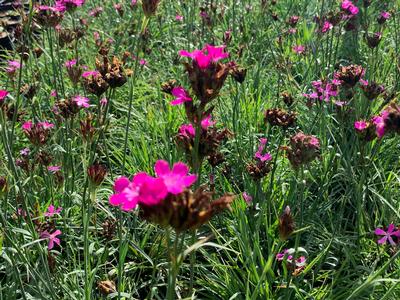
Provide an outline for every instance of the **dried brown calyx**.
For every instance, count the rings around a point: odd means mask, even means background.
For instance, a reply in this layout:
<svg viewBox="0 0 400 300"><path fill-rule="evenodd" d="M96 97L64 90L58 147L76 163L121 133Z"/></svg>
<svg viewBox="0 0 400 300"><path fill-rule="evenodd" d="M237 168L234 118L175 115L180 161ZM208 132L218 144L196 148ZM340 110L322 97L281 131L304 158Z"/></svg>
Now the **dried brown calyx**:
<svg viewBox="0 0 400 300"><path fill-rule="evenodd" d="M287 151L287 156L292 166L296 169L301 166L310 163L320 155L320 145L319 140L317 137L310 135L306 135L302 132L299 132L290 138L290 147L282 147Z"/></svg>
<svg viewBox="0 0 400 300"><path fill-rule="evenodd" d="M176 195L169 194L164 201L157 205L151 206L140 204L140 216L149 221L158 224L163 227L170 226L178 232L182 232L188 230L192 230L197 228L209 221L212 217L226 209L229 209L231 204L235 197L235 195L227 194L213 201L213 193L206 191L204 185L193 192L190 190L185 190L183 193Z"/></svg>
<svg viewBox="0 0 400 300"><path fill-rule="evenodd" d="M284 128L286 128L290 127L294 125L296 121L296 114L294 113L290 113L282 109L278 108L274 108L272 109L268 109L265 113L265 122L270 124L272 126L276 126Z"/></svg>

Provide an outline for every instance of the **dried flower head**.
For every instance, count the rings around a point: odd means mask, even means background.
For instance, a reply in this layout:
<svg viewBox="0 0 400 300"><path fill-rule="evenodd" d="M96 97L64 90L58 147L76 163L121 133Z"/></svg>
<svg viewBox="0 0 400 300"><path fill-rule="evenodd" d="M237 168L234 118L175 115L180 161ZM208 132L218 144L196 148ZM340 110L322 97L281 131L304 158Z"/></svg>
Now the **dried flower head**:
<svg viewBox="0 0 400 300"><path fill-rule="evenodd" d="M291 210L289 206L286 206L285 210L284 211L280 217L279 220L278 230L279 230L280 237L282 240L286 240L293 232L295 228L294 220L292 214L291 215Z"/></svg>
<svg viewBox="0 0 400 300"><path fill-rule="evenodd" d="M107 170L105 166L97 163L94 164L88 167L87 171L88 177L90 181L94 186L98 186L102 183L104 179L107 174Z"/></svg>
<svg viewBox="0 0 400 300"><path fill-rule="evenodd" d="M350 88L355 86L359 81L362 77L364 75L365 71L363 67L359 65L351 65L347 66L340 66L339 71L334 74L334 78L342 82L345 86L350 87Z"/></svg>
<svg viewBox="0 0 400 300"><path fill-rule="evenodd" d="M231 195L225 195L213 201L213 193L205 191L205 187L200 187L194 192L187 190L177 195L169 194L164 201L159 204L154 206L141 204L140 216L149 221L164 226L170 226L178 232L195 229L199 227L210 220L213 216L230 207L231 202L234 200L235 196Z"/></svg>
<svg viewBox="0 0 400 300"><path fill-rule="evenodd" d="M142 5L143 11L146 17L148 17L148 18L154 15L155 15L156 12L159 4L161 0L142 0Z"/></svg>
<svg viewBox="0 0 400 300"><path fill-rule="evenodd" d="M282 109L278 108L274 108L272 109L268 109L265 113L265 122L270 124L272 126L276 126L284 128L286 128L290 127L294 125L296 120L296 114L294 113L290 113Z"/></svg>
<svg viewBox="0 0 400 300"><path fill-rule="evenodd" d="M293 168L297 169L299 167L306 164L310 163L320 155L320 144L318 138L314 136L310 135L306 135L302 132L299 132L290 138L290 146L284 148L287 152L287 156Z"/></svg>

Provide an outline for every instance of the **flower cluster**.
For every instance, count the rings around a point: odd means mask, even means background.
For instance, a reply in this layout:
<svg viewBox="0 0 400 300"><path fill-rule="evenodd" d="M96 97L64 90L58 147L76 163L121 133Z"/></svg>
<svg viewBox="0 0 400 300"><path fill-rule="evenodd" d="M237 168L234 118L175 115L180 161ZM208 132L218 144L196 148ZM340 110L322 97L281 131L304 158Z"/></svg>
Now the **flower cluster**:
<svg viewBox="0 0 400 300"><path fill-rule="evenodd" d="M248 163L246 167L247 171L251 177L255 180L259 180L266 176L270 171L271 169L270 163L269 163L272 159L272 155L268 152L266 152L266 148L267 140L266 138L261 138L260 143L256 152L254 156L255 162Z"/></svg>
<svg viewBox="0 0 400 300"><path fill-rule="evenodd" d="M296 254L296 250L293 248L289 249L285 249L281 252L277 254L276 255L276 260L281 262L285 262L286 264L287 269L288 269L292 271L294 276L298 274L305 268L306 264L306 257L302 255L297 257L293 256Z"/></svg>
<svg viewBox="0 0 400 300"><path fill-rule="evenodd" d="M195 228L206 222L216 213L224 208L228 207L233 198L232 196L225 196L213 202L211 200L212 193L206 192L202 187L193 193L189 188L197 179L197 175L189 174L189 170L188 166L181 162L175 163L171 170L167 161L160 160L155 163L154 169L156 178L144 172L137 173L131 180L125 177L121 177L115 181L114 186L115 193L110 197L110 204L114 206L119 206L122 210L127 211L133 210L139 205L141 209L142 218L163 226L171 225L176 231L183 231L189 229Z"/></svg>
<svg viewBox="0 0 400 300"><path fill-rule="evenodd" d="M34 124L33 122L29 121L27 122L26 122L22 125L22 129L25 134L31 142L33 144L37 146L44 145L47 141L49 137L51 129L54 127L54 124L47 122L39 122Z"/></svg>

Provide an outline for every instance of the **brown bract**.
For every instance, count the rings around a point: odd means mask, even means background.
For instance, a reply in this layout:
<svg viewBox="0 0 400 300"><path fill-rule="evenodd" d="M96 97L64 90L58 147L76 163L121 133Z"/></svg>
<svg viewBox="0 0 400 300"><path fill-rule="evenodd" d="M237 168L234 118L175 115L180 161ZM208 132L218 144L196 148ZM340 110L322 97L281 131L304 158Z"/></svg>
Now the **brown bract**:
<svg viewBox="0 0 400 300"><path fill-rule="evenodd" d="M176 195L169 194L160 204L151 206L140 204L140 216L146 220L157 224L164 227L171 226L177 232L196 229L207 222L215 215L230 207L230 205L235 198L235 195L227 194L213 201L213 193L206 191L204 185L193 192L190 190L186 190L180 194Z"/></svg>
<svg viewBox="0 0 400 300"><path fill-rule="evenodd" d="M278 108L274 108L272 109L268 109L265 113L265 122L270 124L272 126L276 126L284 128L286 128L290 127L294 125L296 121L296 114L294 113L290 113L282 109Z"/></svg>
<svg viewBox="0 0 400 300"><path fill-rule="evenodd" d="M385 88L381 85L377 84L376 82L372 81L373 82L369 82L368 85L362 85L361 88L363 91L365 96L370 100L372 100L376 98L381 94L385 92Z"/></svg>
<svg viewBox="0 0 400 300"><path fill-rule="evenodd" d="M108 89L109 85L103 78L101 74L95 74L97 75L93 75L83 78L83 85L84 87L88 92L93 94L97 96L100 96Z"/></svg>
<svg viewBox="0 0 400 300"><path fill-rule="evenodd" d="M96 68L101 74L103 78L111 88L115 88L120 87L127 82L127 77L132 74L132 70L124 70L122 61L120 61L118 57L114 56L113 55L111 63L107 56L102 56L101 59L96 57Z"/></svg>
<svg viewBox="0 0 400 300"><path fill-rule="evenodd" d="M148 17L148 18L154 15L155 15L157 9L160 2L160 0L142 0L142 5L143 11L146 17Z"/></svg>
<svg viewBox="0 0 400 300"><path fill-rule="evenodd" d="M400 107L395 101L391 101L385 109L385 110L388 114L386 119L385 117L385 130L388 132L394 132L398 134L400 133Z"/></svg>
<svg viewBox="0 0 400 300"><path fill-rule="evenodd" d="M184 63L186 69L188 73L189 80L193 91L200 100L204 106L218 96L219 92L223 85L229 73L230 69L229 64L215 63L211 63L209 67L201 69L194 60L192 64Z"/></svg>
<svg viewBox="0 0 400 300"><path fill-rule="evenodd" d="M285 147L286 153L287 151L287 156L291 164L295 169L303 165L310 163L320 155L320 149L319 140L314 136L310 135L306 135L302 132L298 132L298 133L290 138L290 147Z"/></svg>
<svg viewBox="0 0 400 300"><path fill-rule="evenodd" d="M271 170L271 164L267 161L262 162L264 161L257 160L257 162L254 162L247 164L246 169L249 175L256 181L260 180L268 174Z"/></svg>
<svg viewBox="0 0 400 300"><path fill-rule="evenodd" d="M286 240L293 232L295 228L294 220L292 214L291 215L291 210L289 206L286 206L286 207L279 219L279 223L278 228L280 237L282 240Z"/></svg>
<svg viewBox="0 0 400 300"><path fill-rule="evenodd" d="M88 177L90 181L94 186L98 186L102 183L104 179L107 174L107 170L105 166L97 163L94 164L88 167L87 172Z"/></svg>
<svg viewBox="0 0 400 300"><path fill-rule="evenodd" d="M341 80L345 85L349 87L353 87L358 83L361 78L363 74L364 70L361 65L351 65L349 66L342 66L340 67L338 72L336 73L337 79Z"/></svg>

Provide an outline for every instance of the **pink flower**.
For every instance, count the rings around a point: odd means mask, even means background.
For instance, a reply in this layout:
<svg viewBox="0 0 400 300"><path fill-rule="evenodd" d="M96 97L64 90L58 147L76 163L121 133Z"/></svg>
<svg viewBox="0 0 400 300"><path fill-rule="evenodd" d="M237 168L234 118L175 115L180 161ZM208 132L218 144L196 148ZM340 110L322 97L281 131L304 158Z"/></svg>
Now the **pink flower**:
<svg viewBox="0 0 400 300"><path fill-rule="evenodd" d="M66 61L64 64L64 66L68 69L72 67L77 64L77 60L75 59L71 59L73 60Z"/></svg>
<svg viewBox="0 0 400 300"><path fill-rule="evenodd" d="M182 22L183 20L183 16L179 15L176 15L175 18L176 21Z"/></svg>
<svg viewBox="0 0 400 300"><path fill-rule="evenodd" d="M369 83L368 80L362 79L362 77L359 81L362 86L368 86Z"/></svg>
<svg viewBox="0 0 400 300"><path fill-rule="evenodd" d="M50 94L51 97L57 97L58 95L56 90L52 90Z"/></svg>
<svg viewBox="0 0 400 300"><path fill-rule="evenodd" d="M388 20L391 16L391 14L390 13L386 11L382 11L380 15L380 17L384 18L382 19Z"/></svg>
<svg viewBox="0 0 400 300"><path fill-rule="evenodd" d="M9 93L8 91L4 90L0 90L0 103L2 103Z"/></svg>
<svg viewBox="0 0 400 300"><path fill-rule="evenodd" d="M195 129L192 124L182 124L179 128L178 133L188 138L192 137L193 139L195 136Z"/></svg>
<svg viewBox="0 0 400 300"><path fill-rule="evenodd" d="M262 154L265 148L267 143L267 139L265 138L261 138L260 140L260 144L258 149L256 153L255 154L255 158L260 160L262 162L270 161L272 159L272 155L269 153Z"/></svg>
<svg viewBox="0 0 400 300"><path fill-rule="evenodd" d="M77 6L78 7L82 6L85 2L85 0L56 0L55 3L55 8L59 10L58 11L62 12L74 10Z"/></svg>
<svg viewBox="0 0 400 300"><path fill-rule="evenodd" d="M353 16L358 14L359 10L358 7L353 4L352 1L347 0L343 0L341 4L341 8L351 15Z"/></svg>
<svg viewBox="0 0 400 300"><path fill-rule="evenodd" d="M187 91L182 87L174 87L172 90L172 94L175 98L174 100L169 103L172 105L177 105L192 101L192 99L189 95Z"/></svg>
<svg viewBox="0 0 400 300"><path fill-rule="evenodd" d="M140 59L139 64L142 66L144 66L148 64L146 60L144 59Z"/></svg>
<svg viewBox="0 0 400 300"><path fill-rule="evenodd" d="M378 242L378 244L386 244L387 240L392 246L396 246L396 243L393 241L392 236L394 236L398 238L400 238L400 230L397 230L395 231L396 228L394 224L390 224L388 227L387 231L384 230L380 228L376 228L374 232L375 232L375 234L379 236L384 236L376 242Z"/></svg>
<svg viewBox="0 0 400 300"><path fill-rule="evenodd" d="M327 32L333 28L333 24L327 21L325 21L322 27L321 31L322 33L326 33Z"/></svg>
<svg viewBox="0 0 400 300"><path fill-rule="evenodd" d="M98 17L103 11L103 7L97 7L93 9L89 12L89 15L93 17Z"/></svg>
<svg viewBox="0 0 400 300"><path fill-rule="evenodd" d="M298 54L300 54L304 53L305 49L305 46L301 45L296 45L294 46L293 46L292 50Z"/></svg>
<svg viewBox="0 0 400 300"><path fill-rule="evenodd" d="M29 155L30 153L30 149L29 148L25 148L21 150L20 153L21 156L25 156L25 157Z"/></svg>
<svg viewBox="0 0 400 300"><path fill-rule="evenodd" d="M209 129L207 128L214 125L215 125L216 122L211 120L211 115L209 115L201 121L201 127L205 130Z"/></svg>
<svg viewBox="0 0 400 300"><path fill-rule="evenodd" d="M179 55L183 57L188 57L192 59L197 64L200 69L204 69L208 68L211 63L215 63L222 59L229 57L229 53L225 53L224 50L225 50L225 46L216 47L207 44L202 50L197 50L197 49L192 52L189 52L185 50L181 50L179 51Z"/></svg>
<svg viewBox="0 0 400 300"><path fill-rule="evenodd" d="M61 166L48 166L47 169L49 172L54 173L55 173L61 170Z"/></svg>
<svg viewBox="0 0 400 300"><path fill-rule="evenodd" d="M131 3L132 8L133 7L137 4L137 0L132 0Z"/></svg>
<svg viewBox="0 0 400 300"><path fill-rule="evenodd" d="M50 234L47 230L43 232L42 232L40 237L44 239L48 239L48 250L51 250L54 246L54 244L60 245L60 239L56 237L62 233L60 230L57 230Z"/></svg>
<svg viewBox="0 0 400 300"><path fill-rule="evenodd" d="M357 131L362 132L367 126L367 122L362 120L360 121L355 121L354 126L354 127Z"/></svg>
<svg viewBox="0 0 400 300"><path fill-rule="evenodd" d="M6 72L12 75L13 74L19 69L21 68L21 66L20 62L13 60L9 61L8 62L8 67L6 68Z"/></svg>
<svg viewBox="0 0 400 300"><path fill-rule="evenodd" d="M155 178L143 172L136 174L131 181L125 177L121 177L114 182L114 189L115 193L110 197L109 201L111 205L120 207L124 211L129 211L135 208L138 204L151 205L157 204L165 198L168 192L166 186L162 178Z"/></svg>
<svg viewBox="0 0 400 300"><path fill-rule="evenodd" d="M385 120L386 120L388 116L388 112L387 111L383 111L380 116L375 116L372 118L372 122L373 122L376 128L376 133L378 137L378 138L382 138L384 136L385 132Z"/></svg>
<svg viewBox="0 0 400 300"><path fill-rule="evenodd" d="M82 107L87 108L90 106L89 101L89 99L85 97L78 95L72 98L72 100L76 103L78 107Z"/></svg>
<svg viewBox="0 0 400 300"><path fill-rule="evenodd" d="M22 126L22 129L25 131L30 131L32 129L33 123L30 121L25 122Z"/></svg>
<svg viewBox="0 0 400 300"><path fill-rule="evenodd" d="M156 174L158 178L162 178L167 189L169 193L176 195L182 193L184 189L192 185L197 179L197 175L188 174L189 170L188 166L184 163L180 162L174 164L172 170L170 169L167 161L162 160L158 160L155 165L154 169Z"/></svg>
<svg viewBox="0 0 400 300"><path fill-rule="evenodd" d="M52 217L53 215L58 214L61 212L62 208L63 207L58 207L56 210L55 207L52 205L50 205L47 210L48 211L44 213L44 216L48 217Z"/></svg>
<svg viewBox="0 0 400 300"><path fill-rule="evenodd" d="M100 75L100 72L96 71L98 70L95 70L91 71L86 71L82 73L82 77L86 78L88 77Z"/></svg>
<svg viewBox="0 0 400 300"><path fill-rule="evenodd" d="M108 102L107 98L103 97L105 98L103 98L100 100L100 104L103 106L106 106Z"/></svg>
<svg viewBox="0 0 400 300"><path fill-rule="evenodd" d="M54 127L54 124L50 123L46 121L42 122L39 122L37 125L42 127L44 129L50 129Z"/></svg>
<svg viewBox="0 0 400 300"><path fill-rule="evenodd" d="M251 195L250 196L247 192L243 192L242 195L243 199L245 200L247 204L250 204L251 203L253 199Z"/></svg>

